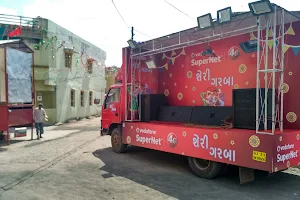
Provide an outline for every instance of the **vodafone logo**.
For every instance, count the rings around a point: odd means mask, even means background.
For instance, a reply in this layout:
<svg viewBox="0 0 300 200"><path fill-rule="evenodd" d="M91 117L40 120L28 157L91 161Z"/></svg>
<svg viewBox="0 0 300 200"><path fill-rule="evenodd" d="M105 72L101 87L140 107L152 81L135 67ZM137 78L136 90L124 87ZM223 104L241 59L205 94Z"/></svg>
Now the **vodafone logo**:
<svg viewBox="0 0 300 200"><path fill-rule="evenodd" d="M136 133L152 134L155 135L156 133L156 131L154 130L143 128L145 129L136 128Z"/></svg>

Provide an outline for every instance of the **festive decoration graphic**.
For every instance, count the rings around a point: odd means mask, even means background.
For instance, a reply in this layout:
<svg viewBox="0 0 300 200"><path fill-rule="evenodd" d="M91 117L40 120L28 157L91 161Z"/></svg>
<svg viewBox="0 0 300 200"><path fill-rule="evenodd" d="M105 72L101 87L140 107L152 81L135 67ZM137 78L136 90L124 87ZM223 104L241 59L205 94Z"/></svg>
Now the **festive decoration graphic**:
<svg viewBox="0 0 300 200"><path fill-rule="evenodd" d="M182 132L183 137L186 137L187 136L187 132L185 131Z"/></svg>
<svg viewBox="0 0 300 200"><path fill-rule="evenodd" d="M191 72L193 71L188 71L187 74L187 78L192 78L193 73Z"/></svg>
<svg viewBox="0 0 300 200"><path fill-rule="evenodd" d="M204 106L224 106L225 102L224 101L224 95L221 90L220 88L208 88L207 90L201 93L201 99L204 104Z"/></svg>
<svg viewBox="0 0 300 200"><path fill-rule="evenodd" d="M230 144L233 146L235 144L234 140L231 140Z"/></svg>
<svg viewBox="0 0 300 200"><path fill-rule="evenodd" d="M282 86L283 93L287 93L289 90L289 85L286 83L285 82Z"/></svg>
<svg viewBox="0 0 300 200"><path fill-rule="evenodd" d="M234 89L239 89L239 85L237 84L235 84L234 87Z"/></svg>
<svg viewBox="0 0 300 200"><path fill-rule="evenodd" d="M260 143L260 139L257 137L259 136L253 135L251 137L250 135L249 142L250 146L254 148L255 148L259 147Z"/></svg>
<svg viewBox="0 0 300 200"><path fill-rule="evenodd" d="M291 71L287 74L290 76L294 75L293 74Z"/></svg>
<svg viewBox="0 0 300 200"><path fill-rule="evenodd" d="M215 140L218 139L218 135L219 134L215 133L214 132L213 137Z"/></svg>
<svg viewBox="0 0 300 200"><path fill-rule="evenodd" d="M186 55L184 47L178 55L175 54L177 53L173 50L171 54L171 57L169 57L165 54L167 53L163 53L162 59L168 59L167 63L166 64L170 63L170 64L174 65L175 63L176 58L180 57L182 55Z"/></svg>
<svg viewBox="0 0 300 200"><path fill-rule="evenodd" d="M239 67L239 73L245 73L247 69L246 65L245 64L241 64Z"/></svg>
<svg viewBox="0 0 300 200"><path fill-rule="evenodd" d="M131 142L131 137L129 136L127 136L126 140L129 145Z"/></svg>
<svg viewBox="0 0 300 200"><path fill-rule="evenodd" d="M177 100L182 100L183 98L183 94L182 93L178 93L177 98L179 99Z"/></svg>
<svg viewBox="0 0 300 200"><path fill-rule="evenodd" d="M297 56L300 51L300 45L296 45L284 44L284 53L285 53L291 48L294 54L294 56ZM293 27L292 28L292 23L291 23L288 29L284 34L283 36L281 35L277 37L276 38L276 47L279 43L280 38L281 38L287 35L296 35L296 34ZM274 45L273 39L269 39L271 40L268 40L268 45L269 49L272 49ZM251 33L250 34L250 40L257 40L257 37L255 37L253 32ZM273 37L273 31L270 29L268 32L268 37L271 38ZM262 42L266 42L266 40L262 39L261 40Z"/></svg>
<svg viewBox="0 0 300 200"><path fill-rule="evenodd" d="M168 63L166 63L166 64L160 67L156 67L159 69L163 69L164 67L167 71L168 69Z"/></svg>
<svg viewBox="0 0 300 200"><path fill-rule="evenodd" d="M287 161L287 166L289 169L290 165L290 161Z"/></svg>
<svg viewBox="0 0 300 200"><path fill-rule="evenodd" d="M286 118L288 122L292 123L296 122L297 118L297 115L293 112L289 112L288 114L287 112Z"/></svg>

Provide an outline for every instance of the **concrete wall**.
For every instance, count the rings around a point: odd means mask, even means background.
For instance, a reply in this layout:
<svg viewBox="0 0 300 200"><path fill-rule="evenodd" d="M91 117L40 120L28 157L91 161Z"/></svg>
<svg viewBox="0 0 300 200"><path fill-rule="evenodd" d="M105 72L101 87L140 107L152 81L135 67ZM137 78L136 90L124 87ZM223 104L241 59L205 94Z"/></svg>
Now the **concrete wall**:
<svg viewBox="0 0 300 200"><path fill-rule="evenodd" d="M100 110L99 106L94 104L95 95L104 97L104 93L106 85L105 76L105 69L101 70L105 64L106 54L104 51L79 37L49 20L48 23L48 40L55 36L57 37L57 41L50 45L49 50L49 78L46 84L56 86L56 102L57 110L56 117L58 122L63 122L69 119L89 116L99 114ZM65 55L64 48L73 49L75 52L72 57L72 68L65 68ZM93 74L88 73L82 63L86 63L85 56L90 56L98 62L93 62ZM75 90L75 106L71 107L71 89ZM84 106L81 106L80 100L81 96L79 92L84 91ZM92 106L89 105L89 91L93 91ZM84 53L83 59L80 57L82 52Z"/></svg>

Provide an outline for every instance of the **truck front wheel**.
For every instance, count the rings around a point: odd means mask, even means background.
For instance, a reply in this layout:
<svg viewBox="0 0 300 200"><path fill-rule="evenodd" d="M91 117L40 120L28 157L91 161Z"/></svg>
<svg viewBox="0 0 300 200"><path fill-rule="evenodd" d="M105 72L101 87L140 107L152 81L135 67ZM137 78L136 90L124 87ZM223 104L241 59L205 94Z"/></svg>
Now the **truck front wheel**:
<svg viewBox="0 0 300 200"><path fill-rule="evenodd" d="M196 158L188 157L188 160L189 166L194 174L202 178L211 179L217 177L222 172L223 166L222 164L217 162L206 160Z"/></svg>
<svg viewBox="0 0 300 200"><path fill-rule="evenodd" d="M114 128L112 131L111 136L111 143L113 151L117 153L121 153L125 152L125 150L127 146L127 145L122 143L122 135L119 129L118 128Z"/></svg>

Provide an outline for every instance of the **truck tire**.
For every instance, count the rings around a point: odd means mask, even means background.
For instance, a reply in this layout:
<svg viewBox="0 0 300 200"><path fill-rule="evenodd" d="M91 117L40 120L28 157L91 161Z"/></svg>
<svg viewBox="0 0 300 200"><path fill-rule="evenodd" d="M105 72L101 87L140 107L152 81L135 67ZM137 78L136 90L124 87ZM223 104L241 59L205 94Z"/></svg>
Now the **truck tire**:
<svg viewBox="0 0 300 200"><path fill-rule="evenodd" d="M127 145L122 143L122 135L120 130L118 129L120 128L115 128L112 130L111 137L111 143L113 151L117 153L121 153L125 152Z"/></svg>
<svg viewBox="0 0 300 200"><path fill-rule="evenodd" d="M189 166L194 174L202 178L209 179L215 178L216 177L220 174L221 174L223 168L223 164L217 162L206 160L190 157L188 157L188 160Z"/></svg>

